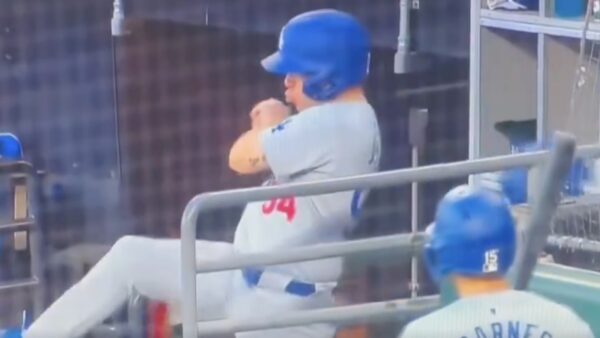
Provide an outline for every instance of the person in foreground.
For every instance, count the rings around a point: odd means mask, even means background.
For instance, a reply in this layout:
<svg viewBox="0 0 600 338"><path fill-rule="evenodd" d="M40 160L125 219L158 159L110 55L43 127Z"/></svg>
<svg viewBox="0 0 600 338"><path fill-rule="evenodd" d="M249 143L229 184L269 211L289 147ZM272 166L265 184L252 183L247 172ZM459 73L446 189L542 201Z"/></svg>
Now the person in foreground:
<svg viewBox="0 0 600 338"><path fill-rule="evenodd" d="M273 178L264 184L310 181L376 172L379 166L380 150L380 134L375 112L365 97L362 86L368 74L370 43L366 29L351 15L335 10L319 10L302 14L292 19L282 30L279 41L279 50L261 62L268 72L285 76L285 99L300 112L290 117L290 108L280 101L272 99L260 102L250 111L251 129L240 136L230 150L229 167L242 176L271 172ZM69 338L84 335L124 304L133 290L150 299L167 303L171 311L171 320L175 325L181 302L181 282L180 241L175 239L158 239L128 236L119 240L82 280L71 288L42 314L23 335L27 338ZM197 300L200 320L265 317L293 311L333 306L332 291L341 273L341 258L309 262L197 275ZM247 205L238 224L233 244L197 240L197 260L216 260L241 253L271 252L280 253L288 248L343 240L347 231L354 227L365 193L351 191L308 197L289 197ZM325 323L307 326L239 333L235 337L334 338L336 328Z"/></svg>
<svg viewBox="0 0 600 338"><path fill-rule="evenodd" d="M459 299L450 304L409 324L401 334L401 338L588 338L594 337L588 325L584 322L570 309L531 292L512 290L505 277L515 258L516 242L516 232L508 201L503 194L483 188L463 185L453 189L439 202L434 223L428 229L430 236L424 247L425 261L433 278L440 286L442 292L453 289Z"/></svg>

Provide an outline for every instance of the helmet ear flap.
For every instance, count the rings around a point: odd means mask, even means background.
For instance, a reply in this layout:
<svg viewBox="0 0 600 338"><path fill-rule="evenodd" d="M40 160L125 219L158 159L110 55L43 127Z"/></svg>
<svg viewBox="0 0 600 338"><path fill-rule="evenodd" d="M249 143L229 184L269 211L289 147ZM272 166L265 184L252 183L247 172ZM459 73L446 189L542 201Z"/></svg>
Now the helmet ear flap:
<svg viewBox="0 0 600 338"><path fill-rule="evenodd" d="M423 256L425 264L430 275L435 282L439 284L442 277L439 269L439 265L437 260L437 256L436 252L429 243L424 246L423 251Z"/></svg>
<svg viewBox="0 0 600 338"><path fill-rule="evenodd" d="M458 299L458 294L452 282L443 270L445 269L440 263L438 259L438 253L429 243L425 245L423 251L424 261L431 277L438 287L440 291L441 301L443 305L448 305Z"/></svg>
<svg viewBox="0 0 600 338"><path fill-rule="evenodd" d="M425 234L427 237L425 244L423 248L423 256L424 262L430 275L437 284L441 278L439 271L439 264L436 252L432 246L432 239L435 228L435 223L430 223L425 230Z"/></svg>
<svg viewBox="0 0 600 338"><path fill-rule="evenodd" d="M303 89L305 94L312 99L318 101L327 101L333 99L340 92L340 88L335 82L332 75L333 72L329 70L323 71L313 75L307 76L304 82L304 87Z"/></svg>

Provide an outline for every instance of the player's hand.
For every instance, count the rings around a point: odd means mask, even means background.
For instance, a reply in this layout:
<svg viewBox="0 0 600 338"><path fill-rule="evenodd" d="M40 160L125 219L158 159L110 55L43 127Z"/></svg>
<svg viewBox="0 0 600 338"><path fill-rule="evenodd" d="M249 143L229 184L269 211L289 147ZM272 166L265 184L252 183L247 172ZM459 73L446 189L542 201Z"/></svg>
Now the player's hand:
<svg viewBox="0 0 600 338"><path fill-rule="evenodd" d="M258 103L250 112L251 124L252 129L257 130L261 130L273 127L279 124L289 117L291 112L290 108L282 102L276 99L268 99Z"/></svg>

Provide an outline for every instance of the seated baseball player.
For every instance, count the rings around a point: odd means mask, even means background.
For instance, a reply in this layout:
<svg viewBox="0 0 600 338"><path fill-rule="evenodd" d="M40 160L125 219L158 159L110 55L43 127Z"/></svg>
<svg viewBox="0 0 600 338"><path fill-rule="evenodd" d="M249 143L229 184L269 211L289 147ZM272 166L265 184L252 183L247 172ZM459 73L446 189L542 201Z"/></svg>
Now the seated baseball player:
<svg viewBox="0 0 600 338"><path fill-rule="evenodd" d="M240 174L247 175L271 172L273 178L265 184L311 181L378 171L380 152L380 136L375 112L365 97L362 87L368 73L370 45L368 33L358 21L348 14L334 10L319 10L302 14L292 19L281 31L278 51L261 62L266 71L283 76L287 104L293 105L299 113L291 116L289 107L274 99L259 102L250 113L251 127L234 144L229 153L230 168ZM128 236L119 240L82 280L67 291L39 317L23 335L28 338L65 338L81 336L100 323L124 303L133 289L148 298L166 303L170 306L172 323L176 323L181 297L180 240L158 239ZM198 275L197 298L200 320L231 318L265 317L298 310L321 308L333 305L332 293L342 269L341 258ZM247 205L239 222L233 244L197 240L197 260L215 260L240 253L279 252L288 248L343 240L345 235L354 225L364 197L362 192L348 192L298 198L293 196ZM326 323L305 326L255 332L237 333L236 337L334 338L336 328Z"/></svg>
<svg viewBox="0 0 600 338"><path fill-rule="evenodd" d="M478 187L460 186L451 190L439 203L434 224L429 228L430 236L424 250L425 260L431 275L440 285L441 292L454 292L459 299L446 306L409 324L401 335L402 338L509 338L553 338L564 337L590 338L594 337L589 327L571 309L529 292L512 290L505 276L513 261L516 247L515 228L508 201L503 194Z"/></svg>

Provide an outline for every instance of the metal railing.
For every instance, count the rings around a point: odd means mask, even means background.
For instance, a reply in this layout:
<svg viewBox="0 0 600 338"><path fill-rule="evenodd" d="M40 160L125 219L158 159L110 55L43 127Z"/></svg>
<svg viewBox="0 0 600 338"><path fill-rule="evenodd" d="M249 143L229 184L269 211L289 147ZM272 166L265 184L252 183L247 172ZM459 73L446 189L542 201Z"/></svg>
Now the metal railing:
<svg viewBox="0 0 600 338"><path fill-rule="evenodd" d="M13 280L6 280L0 281L0 291L5 295L19 289L27 290L26 294L29 299L25 304L32 303L32 312L27 315L35 317L43 311L43 302L42 279L43 273L40 236L36 216L39 209L37 195L39 188L36 171L30 163L23 161L3 161L0 165L0 176L8 179L10 188L7 196L10 200L10 218L0 225L0 234L3 236L12 235L12 250L29 251L30 256L29 267L29 276ZM2 184L8 184L4 180Z"/></svg>
<svg viewBox="0 0 600 338"><path fill-rule="evenodd" d="M557 132L553 150L475 160L384 172L373 174L312 182L205 193L196 196L189 202L184 211L181 224L182 294L183 338L193 338L198 336L196 284L197 273L231 270L246 267L272 265L376 251L394 248L407 250L414 254L418 250L423 238L423 234L402 235L290 249L283 252L237 255L233 258L211 262L196 262L196 224L200 214L210 210L287 196L302 196L324 194L357 189L366 189L398 185L414 182L430 181L462 177L470 175L519 167L530 167L547 161L546 174L538 194L548 196L536 199L534 216L531 220L531 235L543 234L544 230L540 231L547 214L551 216L555 208L563 181L572 162L575 142L573 138ZM263 321L238 321L230 320L202 323L200 330L203 334L254 330L319 322L337 323L362 318L371 318L389 315L391 310L396 315L411 317L434 308L438 302L433 298L416 298L408 301L376 303L284 314L278 318L267 318ZM575 151L578 158L600 157L600 146L582 146ZM523 255L537 255L538 241L534 241L533 250L524 251ZM530 269L531 257L519 257L520 263ZM530 276L525 270L525 279L517 275L520 283ZM523 274L523 269L514 269Z"/></svg>
<svg viewBox="0 0 600 338"><path fill-rule="evenodd" d="M410 299L396 300L314 310L283 313L275 317L244 320L226 320L203 322L198 328L198 334L203 335L215 335L243 331L251 331L313 324L317 322L322 322L325 318L327 323L339 325L352 324L356 325L358 320L363 323L371 323L377 321L391 320L407 322L436 308L439 304L437 295Z"/></svg>

